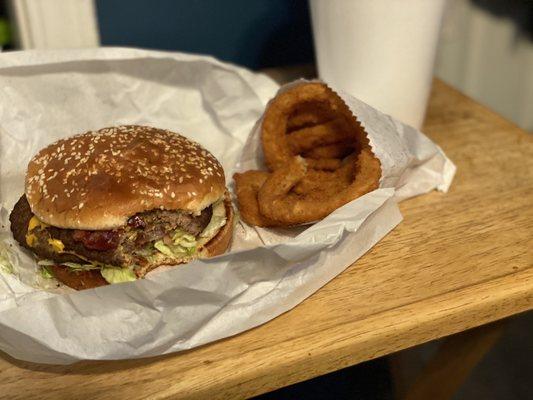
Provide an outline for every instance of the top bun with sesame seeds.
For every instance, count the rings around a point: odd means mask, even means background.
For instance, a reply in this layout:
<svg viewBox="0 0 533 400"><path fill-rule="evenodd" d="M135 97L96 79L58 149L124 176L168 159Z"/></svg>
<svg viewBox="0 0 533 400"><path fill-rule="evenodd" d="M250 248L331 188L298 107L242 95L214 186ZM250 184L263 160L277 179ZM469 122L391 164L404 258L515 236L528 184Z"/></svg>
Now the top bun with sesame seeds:
<svg viewBox="0 0 533 400"><path fill-rule="evenodd" d="M40 151L29 163L25 183L25 193L32 212L40 221L58 228L89 230L111 230L124 226L132 215L153 210L178 210L198 216L204 209L223 197L226 190L223 168L214 156L198 144L176 133L146 126L132 126L106 128L59 140Z"/></svg>

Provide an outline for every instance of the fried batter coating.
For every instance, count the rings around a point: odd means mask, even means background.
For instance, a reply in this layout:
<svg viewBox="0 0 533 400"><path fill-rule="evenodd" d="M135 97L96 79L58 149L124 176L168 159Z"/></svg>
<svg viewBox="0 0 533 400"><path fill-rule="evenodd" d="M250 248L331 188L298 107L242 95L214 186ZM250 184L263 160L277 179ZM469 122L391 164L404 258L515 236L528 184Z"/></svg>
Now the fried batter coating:
<svg viewBox="0 0 533 400"><path fill-rule="evenodd" d="M259 210L262 215L281 224L288 226L311 222L322 219L341 206L377 188L381 173L380 162L369 149L365 147L357 158L354 180L345 188L339 192L330 193L328 197L318 200L310 196L301 196L291 191L305 176L307 172L307 166L305 161L302 157L296 156L284 167L273 172L264 183L258 193Z"/></svg>
<svg viewBox="0 0 533 400"><path fill-rule="evenodd" d="M320 121L324 117L325 109L334 116L333 120L340 120L344 122L335 122L330 124L338 124L342 129L332 135L344 135L346 129L348 135L353 135L354 147L360 148L365 140L363 130L341 98L337 95L323 83L314 82L299 85L277 95L268 105L262 120L261 131L261 140L266 163L268 168L273 171L281 167L293 157L302 146L310 149L311 145L305 145L298 139L293 139L304 135L306 133L289 132L289 120L297 117L293 115L302 104L306 104L306 118L309 123L314 108L316 114L316 121ZM320 126L329 126L330 122L316 122ZM289 142L289 137L293 137L292 142L293 150ZM310 128L306 123L300 130ZM336 138L332 138L330 143L336 143ZM317 135L323 140L326 135ZM317 128L317 132L326 128ZM291 123L290 127L296 126Z"/></svg>
<svg viewBox="0 0 533 400"><path fill-rule="evenodd" d="M355 136L353 130L350 130L350 127L345 119L338 118L336 119L320 125L311 126L294 131L288 135L288 142L291 150L294 155L300 154L311 150L318 146L330 145L339 142L355 142Z"/></svg>
<svg viewBox="0 0 533 400"><path fill-rule="evenodd" d="M313 159L341 158L342 158L350 154L355 150L351 142L346 142L346 141L318 147L314 148L304 154L305 157Z"/></svg>
<svg viewBox="0 0 533 400"><path fill-rule="evenodd" d="M236 193L238 201L241 218L250 225L266 227L279 225L276 222L272 221L260 214L257 196L258 192L270 174L264 171L257 171L251 170L243 173L235 173L233 177L235 182Z"/></svg>

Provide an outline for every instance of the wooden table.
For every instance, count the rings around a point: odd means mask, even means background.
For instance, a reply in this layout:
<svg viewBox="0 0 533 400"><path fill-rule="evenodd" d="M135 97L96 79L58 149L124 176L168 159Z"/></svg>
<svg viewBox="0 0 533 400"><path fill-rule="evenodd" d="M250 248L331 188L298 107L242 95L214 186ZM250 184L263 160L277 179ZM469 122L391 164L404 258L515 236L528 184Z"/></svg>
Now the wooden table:
<svg viewBox="0 0 533 400"><path fill-rule="evenodd" d="M403 202L401 207L405 220L358 262L293 310L260 327L231 338L184 353L141 360L106 362L85 362L70 366L45 366L19 362L4 355L0 358L0 398L21 399L124 398L131 399L204 398L215 399L252 396L474 327L531 309L533 300L533 138L509 122L442 83L435 81L424 131L443 148L459 168L449 194L432 193Z"/></svg>

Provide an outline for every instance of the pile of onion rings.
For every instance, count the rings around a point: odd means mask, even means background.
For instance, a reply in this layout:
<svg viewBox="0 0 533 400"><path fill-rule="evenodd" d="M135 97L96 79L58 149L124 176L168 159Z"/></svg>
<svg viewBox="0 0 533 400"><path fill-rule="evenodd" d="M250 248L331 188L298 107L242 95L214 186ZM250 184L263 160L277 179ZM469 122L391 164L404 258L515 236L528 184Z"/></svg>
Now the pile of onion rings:
<svg viewBox="0 0 533 400"><path fill-rule="evenodd" d="M248 224L262 227L289 226L317 221L325 217L339 207L377 188L381 174L381 165L371 150L364 130L341 98L323 83L313 82L298 84L279 94L269 103L263 117L261 128L261 141L268 171L248 171L234 175L237 198L242 219Z"/></svg>

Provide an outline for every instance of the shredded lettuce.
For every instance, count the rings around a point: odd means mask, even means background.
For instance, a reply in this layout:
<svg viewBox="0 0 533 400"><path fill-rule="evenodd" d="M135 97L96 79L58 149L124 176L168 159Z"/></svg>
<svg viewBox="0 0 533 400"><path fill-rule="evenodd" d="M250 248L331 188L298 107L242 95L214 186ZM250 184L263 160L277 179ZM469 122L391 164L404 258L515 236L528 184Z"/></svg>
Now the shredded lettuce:
<svg viewBox="0 0 533 400"><path fill-rule="evenodd" d="M54 278L53 274L48 270L46 266L41 266L40 270L41 274L42 277L46 279L50 279Z"/></svg>
<svg viewBox="0 0 533 400"><path fill-rule="evenodd" d="M100 270L101 274L108 283L117 283L133 281L138 279L132 269L122 268L95 262L96 263L90 263L82 264L70 262L64 262L59 264L75 270ZM53 278L53 274L47 269L47 266L58 264L58 263L51 260L44 259L37 262L37 264L41 267L41 275L45 278Z"/></svg>
<svg viewBox="0 0 533 400"><path fill-rule="evenodd" d="M40 270L41 276L46 279L51 279L55 277L53 275L47 267L53 265L57 264L57 263L51 260L45 259L41 260L40 260L36 263L41 267Z"/></svg>
<svg viewBox="0 0 533 400"><path fill-rule="evenodd" d="M161 240L159 240L154 243L154 247L161 253L167 256L175 259L179 259L185 257L183 256L188 256L193 255L196 251L196 247L195 242L188 242L183 245L184 243L167 245Z"/></svg>
<svg viewBox="0 0 533 400"><path fill-rule="evenodd" d="M43 260L40 260L36 263L40 266L48 266L57 264L57 263L51 260L45 259L41 259Z"/></svg>
<svg viewBox="0 0 533 400"><path fill-rule="evenodd" d="M186 232L181 229L177 229L172 236L172 244L166 244L161 240L156 241L154 244L155 249L161 253L169 257L176 259L180 259L185 256L189 256L193 255L196 251L197 247L197 242L195 237Z"/></svg>
<svg viewBox="0 0 533 400"><path fill-rule="evenodd" d="M82 264L71 262L64 262L60 265L66 266L72 269L77 270L89 270L100 269L100 266L97 264L88 263L86 264Z"/></svg>
<svg viewBox="0 0 533 400"><path fill-rule="evenodd" d="M116 283L131 282L136 280L137 278L133 270L127 268L109 267L103 266L100 271L101 274L108 283L112 284Z"/></svg>
<svg viewBox="0 0 533 400"><path fill-rule="evenodd" d="M171 257L174 255L172 251L168 246L164 244L162 240L161 240L154 242L154 247L160 252L166 255Z"/></svg>
<svg viewBox="0 0 533 400"><path fill-rule="evenodd" d="M96 263L86 263L82 264L71 262L67 262L59 263L52 260L44 259L39 261L36 263L42 267L44 267L54 265L58 265L65 266L71 269L78 270L89 270L100 269L100 265Z"/></svg>
<svg viewBox="0 0 533 400"><path fill-rule="evenodd" d="M172 242L173 240L174 245L179 245L186 248L194 247L196 244L196 239L195 237L180 229L177 229L174 233L172 237Z"/></svg>

